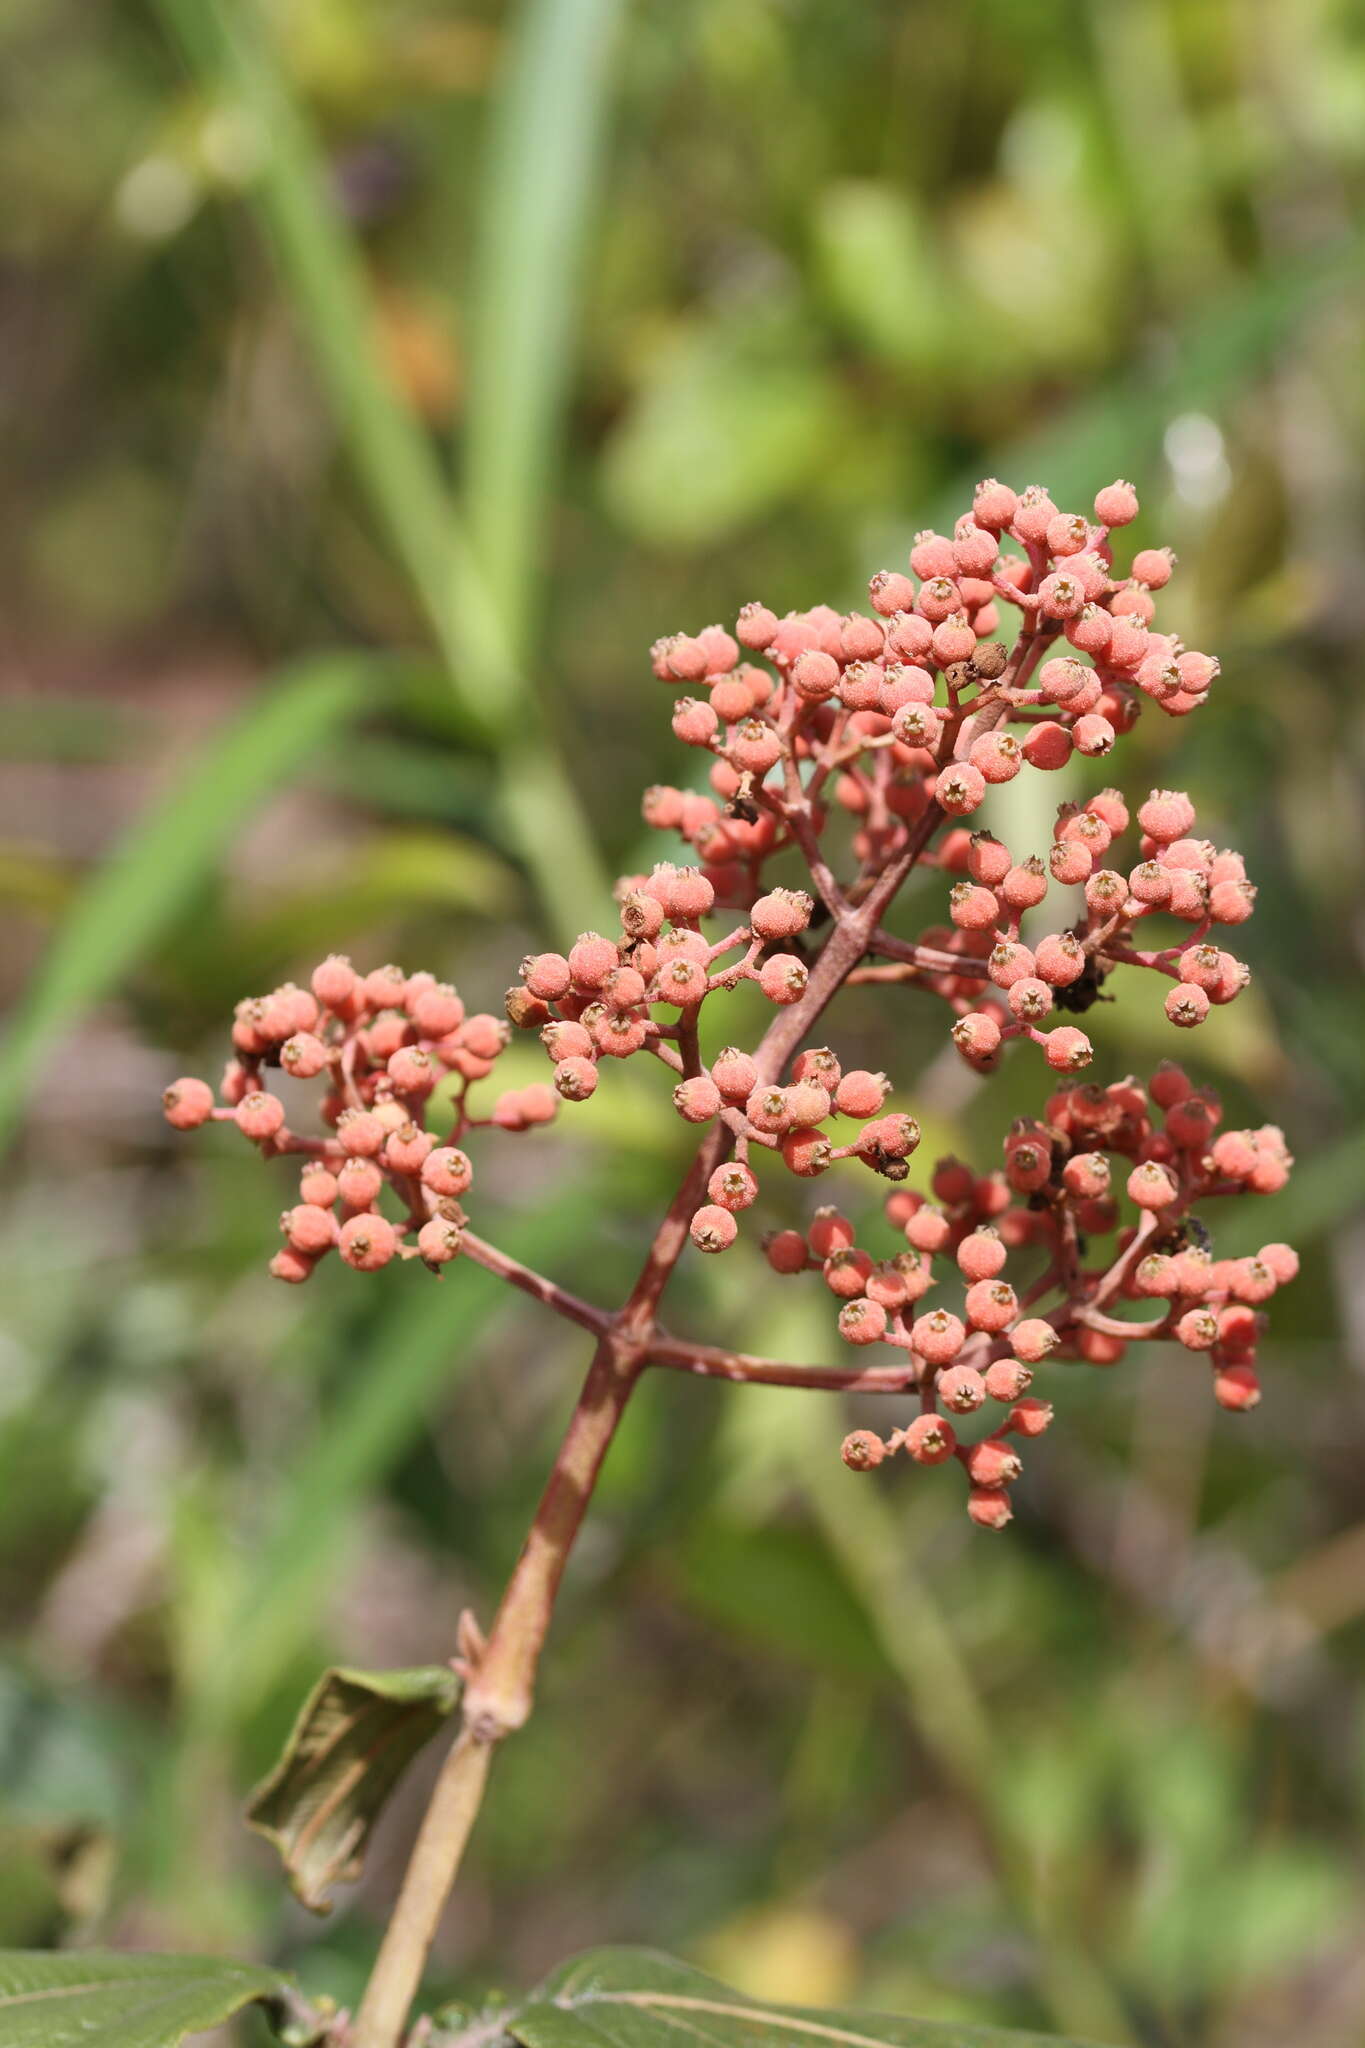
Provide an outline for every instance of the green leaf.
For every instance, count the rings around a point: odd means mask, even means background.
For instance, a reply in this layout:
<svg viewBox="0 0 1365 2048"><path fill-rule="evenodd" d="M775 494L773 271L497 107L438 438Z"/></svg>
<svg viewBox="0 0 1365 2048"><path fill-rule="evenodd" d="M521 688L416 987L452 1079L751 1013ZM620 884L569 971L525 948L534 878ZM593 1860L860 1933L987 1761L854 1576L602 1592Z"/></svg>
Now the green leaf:
<svg viewBox="0 0 1365 2048"><path fill-rule="evenodd" d="M768 2004L735 1992L693 1968L655 1951L611 1947L591 1952L556 1971L527 2005L509 2012L503 2022L506 2035L526 2048L676 2048L687 2038L708 2048L847 2048L1050 2048L1084 2048L1084 2044L1057 2036L1009 2031L957 2021L918 2020L850 2010L824 2010Z"/></svg>
<svg viewBox="0 0 1365 2048"><path fill-rule="evenodd" d="M218 2026L252 2003L262 2002L279 2010L291 2003L291 1981L272 1969L214 1957L107 1953L91 1951L31 1952L0 1950L0 2039L6 2048L139 2048L173 2048L187 2036Z"/></svg>
<svg viewBox="0 0 1365 2048"><path fill-rule="evenodd" d="M284 672L224 734L214 736L197 761L178 775L168 794L151 807L77 894L15 1013L0 1053L0 1145L9 1135L25 1088L57 1034L110 991L169 929L250 813L361 703L375 666L368 658L334 655L308 660Z"/></svg>
<svg viewBox="0 0 1365 2048"><path fill-rule="evenodd" d="M330 1911L329 1888L359 1875L370 1830L403 1772L456 1706L460 1684L450 1667L435 1666L385 1672L333 1668L325 1673L305 1703L277 1766L252 1796L247 1813L252 1826L276 1843L295 1894L314 1912Z"/></svg>

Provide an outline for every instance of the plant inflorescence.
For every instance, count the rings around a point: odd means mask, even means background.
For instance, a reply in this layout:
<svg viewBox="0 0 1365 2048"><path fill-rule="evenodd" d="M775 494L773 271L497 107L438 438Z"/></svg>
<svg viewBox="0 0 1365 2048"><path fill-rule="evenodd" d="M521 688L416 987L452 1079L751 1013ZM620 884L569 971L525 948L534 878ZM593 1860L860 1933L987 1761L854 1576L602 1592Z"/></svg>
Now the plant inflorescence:
<svg viewBox="0 0 1365 2048"><path fill-rule="evenodd" d="M736 622L658 641L653 672L674 694L673 733L709 759L709 789L652 787L644 819L692 852L619 881L616 929L527 957L499 1015L468 1011L458 990L429 973L324 959L310 979L240 1003L221 1089L187 1077L166 1090L166 1116L179 1129L230 1120L263 1153L301 1168L271 1271L302 1284L330 1254L363 1273L405 1260L439 1274L472 1260L594 1334L594 1355L525 1545L488 1633L466 1614L457 1635L462 1727L441 1771L349 2047L395 2048L498 1745L525 1722L564 1564L634 1385L651 1364L721 1379L890 1396L903 1405L889 1433L859 1427L842 1441L844 1464L866 1473L890 1459L961 1469L973 1523L1003 1528L1027 1443L1050 1425L1055 1360L1115 1365L1134 1343L1166 1338L1206 1358L1219 1404L1242 1411L1258 1402L1257 1349L1269 1299L1298 1269L1289 1245L1269 1242L1255 1257L1216 1257L1204 1209L1221 1196L1277 1192L1292 1164L1278 1128L1223 1129L1219 1098L1170 1062L1140 1082L1090 1083L1092 1012L1122 968L1163 976L1170 1027L1193 1030L1244 990L1248 969L1222 942L1252 915L1255 893L1241 858L1202 837L1188 796L1161 788L1131 811L1116 787L1059 806L1049 848L1011 847L975 822L992 786L1109 754L1148 703L1177 718L1203 706L1219 665L1154 624L1173 556L1145 547L1120 568L1113 538L1139 511L1130 484L1100 490L1090 518L988 480L949 536L920 533L903 572L874 575L868 612L742 610ZM517 1261L477 1231L476 1163L491 1137L532 1132L592 1098L614 1060L654 1063L698 1146L624 1303L608 1311ZM994 1171L940 1159L923 1194L908 1183L921 1126L886 1078L814 1039L833 998L852 985L917 988L944 1005L960 1059L988 1076L1016 1040L1040 1063L1038 1113L1012 1122ZM885 1186L884 1216L864 1230L831 1203L760 1240L772 1270L818 1276L853 1364L808 1366L676 1337L660 1322L660 1302L681 1257L735 1247L775 1175L811 1182L870 1173ZM516 1033L538 1034L549 1064L545 1082L498 1089L497 1064ZM940 877L940 921L907 933L902 887L917 869ZM310 1082L321 1092L309 1129L294 1129L287 1103ZM1012 645L997 637L1003 605L1020 614Z"/></svg>
<svg viewBox="0 0 1365 2048"><path fill-rule="evenodd" d="M341 956L320 963L307 990L288 985L238 1006L220 1106L206 1082L184 1078L166 1092L166 1115L179 1129L228 1118L267 1155L300 1155L303 1172L271 1270L301 1283L331 1251L360 1272L410 1258L436 1270L469 1255L594 1326L609 1320L507 1261L471 1230L468 1207L480 1132L530 1132L593 1096L608 1063L640 1055L663 1066L677 1116L707 1133L686 1235L703 1254L734 1245L770 1171L818 1180L845 1162L901 1184L921 1133L885 1078L804 1042L841 985L912 983L944 1001L961 1058L989 1074L1011 1040L1032 1041L1061 1082L1005 1139L1003 1168L981 1176L951 1158L936 1165L929 1198L895 1184L884 1209L896 1249L863 1247L853 1223L833 1206L762 1241L777 1273L817 1272L834 1299L843 1342L896 1356L837 1382L913 1396L918 1413L885 1437L861 1429L844 1440L845 1462L869 1470L892 1452L965 1468L972 1519L999 1528L1021 1463L1015 1441L1041 1432L1052 1408L1028 1389L1048 1357L1114 1364L1133 1341L1167 1337L1208 1356L1219 1403L1244 1410L1260 1398L1254 1362L1265 1302L1297 1269L1288 1246L1268 1244L1256 1258L1214 1258L1199 1211L1214 1196L1279 1189L1291 1164L1278 1129L1222 1130L1218 1097L1166 1064L1143 1086L1079 1081L1093 1048L1080 1024L1120 966L1164 975L1170 1024L1192 1029L1244 989L1248 970L1221 942L1251 915L1256 895L1241 857L1202 838L1188 797L1159 789L1131 812L1116 788L1059 807L1050 848L1014 851L970 822L993 785L1109 753L1148 702L1177 717L1203 706L1219 665L1153 623L1172 554L1146 547L1120 572L1113 537L1139 509L1125 482L1099 492L1091 519L990 480L950 536L920 533L904 573L874 575L868 612L742 610L735 625L661 639L651 652L655 676L675 693L673 732L710 758L709 793L659 786L645 792L645 820L691 847L695 865L666 861L618 883L619 930L526 958L501 1016L470 1013L454 986L389 965L361 975ZM943 875L945 921L903 937L884 923L914 867ZM702 1032L725 1034L726 998L752 982L777 1014L758 1042L702 1055ZM658 1361L739 1378L765 1376L765 1364L651 1332ZM539 1033L550 1080L487 1095L512 1030ZM320 1085L319 1136L295 1133L264 1069ZM773 883L768 867L783 854L800 859L810 890ZM997 638L1002 604L1021 614L1013 649ZM999 1418L969 1442L965 1419Z"/></svg>

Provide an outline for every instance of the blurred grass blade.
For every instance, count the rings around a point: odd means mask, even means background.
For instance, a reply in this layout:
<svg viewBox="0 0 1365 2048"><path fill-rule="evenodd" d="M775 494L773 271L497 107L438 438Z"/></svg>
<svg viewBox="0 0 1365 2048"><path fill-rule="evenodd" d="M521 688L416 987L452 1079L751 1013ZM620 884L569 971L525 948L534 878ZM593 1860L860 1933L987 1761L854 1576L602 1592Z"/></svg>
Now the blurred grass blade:
<svg viewBox="0 0 1365 2048"><path fill-rule="evenodd" d="M469 346L467 420L465 438L465 506L473 541L514 645L525 645L527 624L522 595L543 556L549 480L559 452L571 375L585 239L598 184L612 51L624 0L524 0L498 82L484 164Z"/></svg>
<svg viewBox="0 0 1365 2048"><path fill-rule="evenodd" d="M27 1084L58 1034L109 991L167 933L246 819L268 793L293 773L363 703L376 666L370 657L331 655L300 663L271 684L227 733L210 741L195 764L178 774L169 792L149 809L77 895L17 1008L0 1052L0 1145L10 1134Z"/></svg>
<svg viewBox="0 0 1365 2048"><path fill-rule="evenodd" d="M335 204L325 159L275 61L253 0L159 0L162 15L206 90L230 94L249 118L262 155L254 190L302 328L322 374L339 434L345 437L367 493L435 630L467 712L482 729L489 724L482 678L496 677L499 707L506 712L521 690L481 581L454 531L453 506L434 452L392 385L380 352L371 294L355 245Z"/></svg>
<svg viewBox="0 0 1365 2048"><path fill-rule="evenodd" d="M158 0L169 30L207 91L230 94L250 119L264 151L255 190L297 318L321 371L339 434L345 438L358 474L430 623L458 698L469 719L500 754L499 796L556 936L575 933L610 896L586 817L535 713L533 691L455 509L432 447L393 387L378 345L371 294L355 244L335 204L324 153L282 71L253 0ZM535 789L527 801L525 759L533 752Z"/></svg>

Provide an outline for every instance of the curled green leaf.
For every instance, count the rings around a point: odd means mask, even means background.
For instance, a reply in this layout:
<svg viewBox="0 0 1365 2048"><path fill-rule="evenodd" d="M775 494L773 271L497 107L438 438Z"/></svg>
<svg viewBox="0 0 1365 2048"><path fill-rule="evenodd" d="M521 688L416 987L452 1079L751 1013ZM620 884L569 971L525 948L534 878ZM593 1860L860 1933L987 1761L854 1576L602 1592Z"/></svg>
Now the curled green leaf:
<svg viewBox="0 0 1365 2048"><path fill-rule="evenodd" d="M330 1886L357 1877L373 1824L409 1763L435 1734L457 1704L460 1683L450 1667L434 1666L384 1672L337 1668L327 1670L305 1702L277 1765L252 1795L247 1811L250 1824L277 1845L291 1886L302 1903L317 1913L330 1911Z"/></svg>

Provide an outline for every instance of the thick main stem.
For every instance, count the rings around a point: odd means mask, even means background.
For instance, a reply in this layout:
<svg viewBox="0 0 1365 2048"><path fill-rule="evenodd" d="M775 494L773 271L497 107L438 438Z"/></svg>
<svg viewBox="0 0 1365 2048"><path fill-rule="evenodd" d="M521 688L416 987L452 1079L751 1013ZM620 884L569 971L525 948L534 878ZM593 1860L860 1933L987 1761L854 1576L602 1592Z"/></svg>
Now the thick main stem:
<svg viewBox="0 0 1365 2048"><path fill-rule="evenodd" d="M704 1139L655 1236L639 1277L623 1308L604 1329L527 1539L464 1695L461 1733L446 1760L352 2030L349 2048L397 2048L481 1799L495 1744L524 1724L531 1711L536 1670L567 1558L627 1402L652 1349L658 1305L687 1239L688 1227L710 1175L729 1149L732 1134L721 1124ZM909 843L890 866L868 881L858 902L845 901L800 1000L776 1016L756 1050L760 1079L775 1080L870 945L878 924L943 816L932 803ZM479 1242L477 1257L515 1284L546 1299L535 1277ZM594 1312L574 1301L574 1319L593 1326Z"/></svg>

